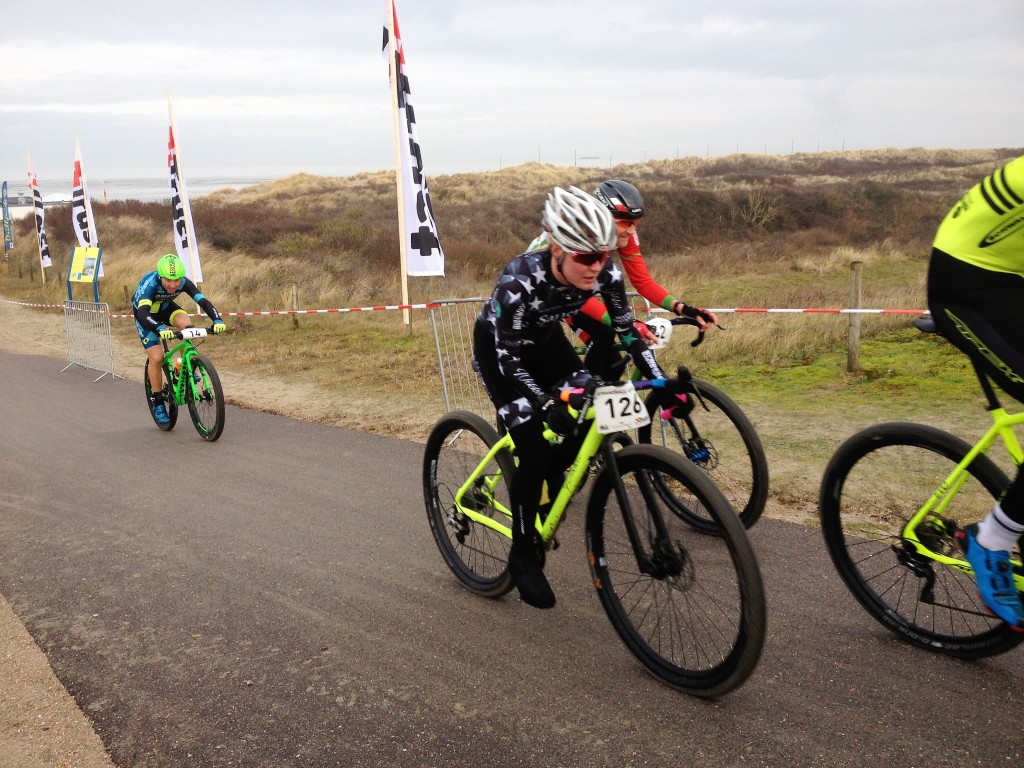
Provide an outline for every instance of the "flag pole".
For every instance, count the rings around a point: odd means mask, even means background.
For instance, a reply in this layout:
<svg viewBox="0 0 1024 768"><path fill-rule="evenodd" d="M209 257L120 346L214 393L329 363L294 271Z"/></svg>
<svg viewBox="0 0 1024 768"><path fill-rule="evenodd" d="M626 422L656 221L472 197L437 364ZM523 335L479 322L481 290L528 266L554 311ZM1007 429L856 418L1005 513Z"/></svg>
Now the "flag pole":
<svg viewBox="0 0 1024 768"><path fill-rule="evenodd" d="M387 23L389 47L389 66L396 165L396 191L400 247L399 251L402 288L402 305L409 305L408 277L405 251L406 247L406 229L404 209L404 176L402 164L402 151L400 135L398 92L398 54L394 24L394 0L387 0ZM406 327L410 326L410 314L408 309L403 309L403 320Z"/></svg>
<svg viewBox="0 0 1024 768"><path fill-rule="evenodd" d="M188 204L185 185L185 176L182 163L180 145L175 125L171 91L168 91L168 103L170 118L170 130L172 134L175 148L175 160L182 189L178 191L182 196L182 203L183 207ZM184 216L184 223L188 242L190 266L189 274L196 276L201 273L197 263L196 249L197 247L191 225L190 209L189 213ZM195 282L202 282L201 279Z"/></svg>
<svg viewBox="0 0 1024 768"><path fill-rule="evenodd" d="M35 216L34 208L35 204L35 195L38 190L38 182L36 178L32 164L30 152L27 151L27 157L31 187L31 191L33 199L33 212ZM45 285L46 280L45 267L43 263L42 244L40 236L38 221L35 226L37 238L37 251L39 255L39 259L42 282Z"/></svg>

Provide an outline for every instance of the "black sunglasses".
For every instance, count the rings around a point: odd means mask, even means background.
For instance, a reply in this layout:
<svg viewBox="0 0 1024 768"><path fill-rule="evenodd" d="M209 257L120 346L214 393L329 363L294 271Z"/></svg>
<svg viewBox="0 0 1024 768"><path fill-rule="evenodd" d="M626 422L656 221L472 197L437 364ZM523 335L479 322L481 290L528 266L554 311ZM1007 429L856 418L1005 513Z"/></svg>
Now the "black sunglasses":
<svg viewBox="0 0 1024 768"><path fill-rule="evenodd" d="M610 253L609 251L602 251L600 252L568 252L568 254L576 263L587 266L591 266L599 263L603 263L608 257Z"/></svg>

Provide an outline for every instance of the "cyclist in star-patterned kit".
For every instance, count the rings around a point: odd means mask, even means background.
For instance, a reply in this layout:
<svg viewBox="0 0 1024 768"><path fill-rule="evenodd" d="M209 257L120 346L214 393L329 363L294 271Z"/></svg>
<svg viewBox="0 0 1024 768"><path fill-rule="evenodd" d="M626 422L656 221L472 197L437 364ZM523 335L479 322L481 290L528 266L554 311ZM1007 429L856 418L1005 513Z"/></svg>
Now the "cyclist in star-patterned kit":
<svg viewBox="0 0 1024 768"><path fill-rule="evenodd" d="M551 241L545 249L519 255L504 268L492 294L477 319L474 331L474 358L488 392L502 422L515 441L519 464L510 485L513 536L508 568L525 603L545 609L554 606L555 598L543 572L534 522L540 508L545 480L549 500L557 495L566 468L577 452L583 436L576 434L576 421L556 395L559 390L584 386L591 378L560 324L576 312L599 291L607 306L613 328L644 377L664 380L664 375L636 329L620 270L608 257L616 242L615 225L611 214L596 198L574 187L553 189L547 196L542 221ZM566 439L558 446L543 437L544 423Z"/></svg>
<svg viewBox="0 0 1024 768"><path fill-rule="evenodd" d="M687 304L673 295L650 275L641 250L637 228L645 213L645 207L641 192L632 184L618 178L602 182L596 189L593 195L607 207L615 219L616 231L616 252L628 280L638 294L652 305L694 320L701 332L718 323L717 316L712 311ZM568 321L587 346L586 361L588 369L599 376L611 369L620 356L613 348L614 339L607 310L600 297L596 296L585 302L580 311ZM543 231L530 245L528 250L538 250L548 246L548 233ZM641 323L640 332L647 332Z"/></svg>

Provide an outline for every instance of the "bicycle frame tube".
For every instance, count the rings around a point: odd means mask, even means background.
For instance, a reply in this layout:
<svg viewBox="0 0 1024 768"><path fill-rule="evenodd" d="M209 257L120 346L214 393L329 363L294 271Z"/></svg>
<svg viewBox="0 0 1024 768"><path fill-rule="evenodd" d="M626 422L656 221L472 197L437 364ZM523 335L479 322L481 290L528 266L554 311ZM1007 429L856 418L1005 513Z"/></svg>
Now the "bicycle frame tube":
<svg viewBox="0 0 1024 768"><path fill-rule="evenodd" d="M186 370L191 374L193 357L198 354L193 345L187 340L183 340L172 348L166 349L164 362L170 372L171 382L171 394L178 405L184 405L186 392L192 390L192 376L181 376L180 371L175 375L174 368L174 357L179 354L182 358L182 370Z"/></svg>
<svg viewBox="0 0 1024 768"><path fill-rule="evenodd" d="M560 524L569 503L586 479L592 459L600 450L606 435L599 433L597 429L597 423L594 419L594 409L590 407L585 417L590 420L590 426L576 457L567 474L560 490L552 505L543 525L540 525L538 517L537 527L544 542L550 541Z"/></svg>
<svg viewBox="0 0 1024 768"><path fill-rule="evenodd" d="M511 436L506 433L493 445L467 479L455 494L454 502L459 512L474 522L490 528L511 538L512 531L510 526L506 526L491 518L463 505L462 500L466 494L481 480L492 495L491 500L495 508L511 520L511 511L499 503L493 497L493 490L500 481L500 473L487 478L485 469L502 450L514 450L514 446Z"/></svg>
<svg viewBox="0 0 1024 768"><path fill-rule="evenodd" d="M589 430L543 525L537 520L535 524L544 542L552 539L563 517L569 502L585 481L591 460L600 450L605 436L598 432L592 408L587 412L587 418L591 420ZM486 468L494 459L497 454L504 450L514 451L514 443L511 436L507 432L490 449L456 493L454 499L458 512L473 521L512 538L511 528L463 504L463 498L482 481L490 492L501 481L498 475L487 477ZM493 507L511 520L511 511L492 498Z"/></svg>
<svg viewBox="0 0 1024 768"><path fill-rule="evenodd" d="M1015 466L1024 465L1024 452L1016 435L1013 431L1013 427L1024 424L1024 413L1008 414L1004 408L998 407L991 410L993 424L921 508L907 523L902 532L903 540L912 544L917 552L941 563L969 573L973 572L969 564L963 559L949 557L932 551L922 544L916 534L916 527L927 517L933 515L941 517L958 491L968 479L967 467L980 455L987 453L997 440L1002 441ZM1024 589L1024 577L1017 575L1015 579L1019 589Z"/></svg>

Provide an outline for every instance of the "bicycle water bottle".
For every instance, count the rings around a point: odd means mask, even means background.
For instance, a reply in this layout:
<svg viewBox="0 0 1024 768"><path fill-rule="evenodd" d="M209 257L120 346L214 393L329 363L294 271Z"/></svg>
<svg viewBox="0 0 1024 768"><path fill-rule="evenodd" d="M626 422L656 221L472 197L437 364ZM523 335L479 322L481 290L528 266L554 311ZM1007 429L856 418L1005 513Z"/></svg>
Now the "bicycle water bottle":
<svg viewBox="0 0 1024 768"><path fill-rule="evenodd" d="M180 373L180 369L182 364L182 359L179 355L174 362L174 372L176 376Z"/></svg>

